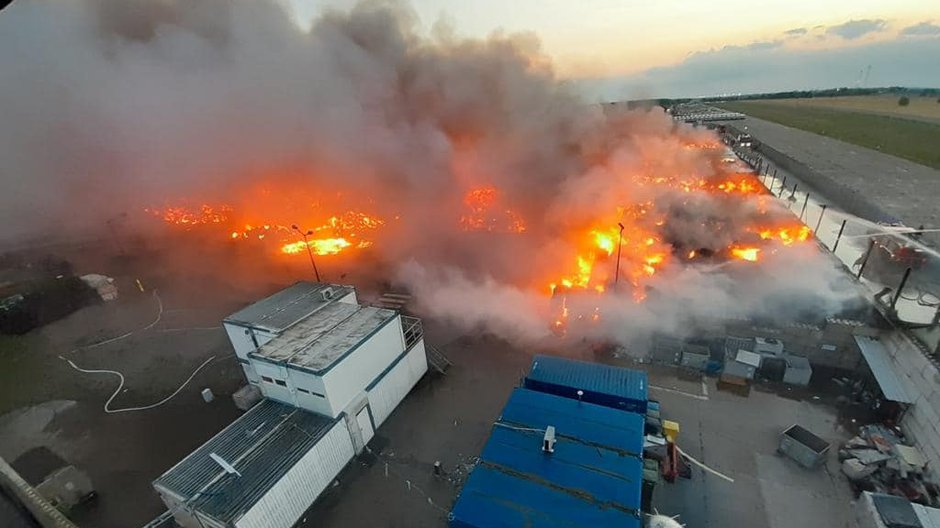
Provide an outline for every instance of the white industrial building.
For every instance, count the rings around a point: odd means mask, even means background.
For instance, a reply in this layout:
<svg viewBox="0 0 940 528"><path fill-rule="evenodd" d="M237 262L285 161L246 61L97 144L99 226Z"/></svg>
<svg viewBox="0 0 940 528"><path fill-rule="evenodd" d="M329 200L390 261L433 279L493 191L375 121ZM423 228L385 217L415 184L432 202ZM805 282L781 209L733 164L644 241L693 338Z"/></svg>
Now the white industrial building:
<svg viewBox="0 0 940 528"><path fill-rule="evenodd" d="M225 319L223 324L250 384L258 386L265 399L154 482L155 487L178 524L187 528L291 527L345 465L369 442L375 432L428 369L421 322L393 310L357 304L353 287L301 282L253 304Z"/></svg>

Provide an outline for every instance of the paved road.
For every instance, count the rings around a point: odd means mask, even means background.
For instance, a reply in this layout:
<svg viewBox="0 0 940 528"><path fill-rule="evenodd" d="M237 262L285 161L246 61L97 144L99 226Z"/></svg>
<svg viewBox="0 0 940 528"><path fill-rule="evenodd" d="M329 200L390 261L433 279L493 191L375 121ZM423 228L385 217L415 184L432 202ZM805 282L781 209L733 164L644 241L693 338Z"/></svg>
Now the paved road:
<svg viewBox="0 0 940 528"><path fill-rule="evenodd" d="M767 121L749 117L743 121L735 122L735 126L747 126L749 131L756 139L805 164L822 175L848 186L865 195L885 212L900 219L907 225L914 227L925 225L929 227L940 227L940 207L937 202L940 192L940 171L873 150ZM838 202L839 196L832 196L831 199Z"/></svg>

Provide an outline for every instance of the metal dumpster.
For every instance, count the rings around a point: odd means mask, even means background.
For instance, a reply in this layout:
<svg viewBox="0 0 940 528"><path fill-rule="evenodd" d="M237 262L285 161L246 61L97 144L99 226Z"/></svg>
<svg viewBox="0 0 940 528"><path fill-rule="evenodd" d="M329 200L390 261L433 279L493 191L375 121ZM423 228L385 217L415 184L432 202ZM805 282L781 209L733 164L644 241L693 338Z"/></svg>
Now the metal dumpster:
<svg viewBox="0 0 940 528"><path fill-rule="evenodd" d="M799 425L793 425L782 433L778 450L808 469L812 469L824 463L830 446L827 442Z"/></svg>

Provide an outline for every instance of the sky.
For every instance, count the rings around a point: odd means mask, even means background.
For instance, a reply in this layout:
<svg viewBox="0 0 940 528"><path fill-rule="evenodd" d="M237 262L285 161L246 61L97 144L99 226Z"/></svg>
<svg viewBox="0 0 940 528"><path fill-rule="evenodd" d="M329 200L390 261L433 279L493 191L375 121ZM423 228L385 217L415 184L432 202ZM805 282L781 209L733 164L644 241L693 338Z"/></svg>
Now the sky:
<svg viewBox="0 0 940 528"><path fill-rule="evenodd" d="M729 93L867 85L895 85L940 86L940 4L935 0L718 0L704 2L700 0L476 0L468 2L449 0L410 0L422 30L430 31L441 21L466 37L484 37L495 31L535 33L541 41L543 52L552 59L559 77L572 80L584 96L593 100L613 100L624 98L713 95ZM347 9L350 0L284 0L302 27L326 8ZM862 82L869 66L867 82Z"/></svg>

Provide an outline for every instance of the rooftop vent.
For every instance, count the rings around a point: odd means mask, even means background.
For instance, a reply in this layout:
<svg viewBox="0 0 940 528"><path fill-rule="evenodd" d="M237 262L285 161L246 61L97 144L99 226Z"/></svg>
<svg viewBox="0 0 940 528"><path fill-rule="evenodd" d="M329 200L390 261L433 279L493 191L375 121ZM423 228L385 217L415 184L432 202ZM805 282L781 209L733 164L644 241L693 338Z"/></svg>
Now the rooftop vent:
<svg viewBox="0 0 940 528"><path fill-rule="evenodd" d="M555 430L554 426L547 426L543 440L542 450L546 453L553 453L556 441L555 434Z"/></svg>
<svg viewBox="0 0 940 528"><path fill-rule="evenodd" d="M333 299L335 293L332 287L325 287L321 292L322 299L325 301L329 301L329 300Z"/></svg>

